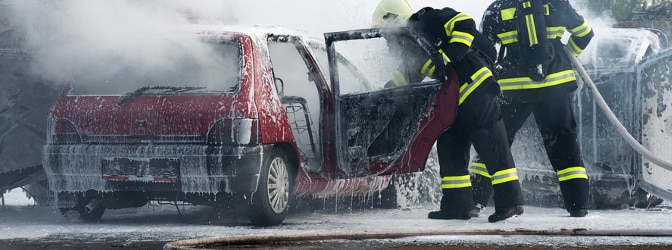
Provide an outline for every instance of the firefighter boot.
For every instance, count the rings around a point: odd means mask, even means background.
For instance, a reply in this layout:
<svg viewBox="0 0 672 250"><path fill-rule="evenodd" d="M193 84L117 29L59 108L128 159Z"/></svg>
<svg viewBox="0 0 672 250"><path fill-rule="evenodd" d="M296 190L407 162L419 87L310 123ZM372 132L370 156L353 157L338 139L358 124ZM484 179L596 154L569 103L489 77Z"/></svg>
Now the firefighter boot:
<svg viewBox="0 0 672 250"><path fill-rule="evenodd" d="M428 214L428 219L461 220L468 220L471 218L470 214L470 210L473 203L472 196L473 198L472 190L471 186L470 188L446 189L443 190L443 197L442 195L440 210L438 211L433 211Z"/></svg>
<svg viewBox="0 0 672 250"><path fill-rule="evenodd" d="M493 200L495 204L495 213L488 217L488 222L495 222L507 219L514 216L522 215L524 211L523 206L524 202L521 188L519 182L517 180L494 184L493 185Z"/></svg>
<svg viewBox="0 0 672 250"><path fill-rule="evenodd" d="M561 191L563 195L564 203L566 209L569 213L571 217L585 217L588 213L587 209L587 205L589 198L588 180L586 179L577 178L569 180L560 182Z"/></svg>
<svg viewBox="0 0 672 250"><path fill-rule="evenodd" d="M495 222L507 219L514 216L521 215L525 212L522 205L517 205L517 206L500 209L496 208L496 212L488 217L488 221L492 223Z"/></svg>

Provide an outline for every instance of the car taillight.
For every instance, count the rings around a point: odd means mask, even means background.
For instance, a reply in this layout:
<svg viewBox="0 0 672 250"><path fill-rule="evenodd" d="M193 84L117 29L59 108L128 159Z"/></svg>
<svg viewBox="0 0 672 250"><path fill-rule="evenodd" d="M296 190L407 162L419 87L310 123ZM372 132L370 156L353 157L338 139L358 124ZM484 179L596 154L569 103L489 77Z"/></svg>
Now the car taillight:
<svg viewBox="0 0 672 250"><path fill-rule="evenodd" d="M73 144L81 142L81 138L73 124L70 121L62 119L55 120L50 120L50 133L46 141L50 144Z"/></svg>
<svg viewBox="0 0 672 250"><path fill-rule="evenodd" d="M210 129L207 139L208 144L222 145L226 144L249 145L257 145L260 141L260 133L257 119L236 118L234 119L223 119L216 122Z"/></svg>

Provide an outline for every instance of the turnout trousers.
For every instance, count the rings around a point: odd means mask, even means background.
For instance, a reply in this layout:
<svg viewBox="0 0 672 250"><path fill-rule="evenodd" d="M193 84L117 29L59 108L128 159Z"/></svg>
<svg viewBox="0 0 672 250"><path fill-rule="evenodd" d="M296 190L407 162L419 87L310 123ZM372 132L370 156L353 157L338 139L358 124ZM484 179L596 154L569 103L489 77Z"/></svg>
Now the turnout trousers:
<svg viewBox="0 0 672 250"><path fill-rule="evenodd" d="M571 105L571 95L565 95L561 97L529 103L513 100L509 100L501 106L503 119L506 129L510 146L513 142L516 134L530 115L534 114L535 122L540 132L547 155L553 169L556 172L564 202L565 209L572 211L587 209L589 198L589 182L585 167L583 165L581 154L576 133L576 125ZM479 152L480 159L471 166L470 170L475 174L472 178L474 189L474 201L482 205L486 205L492 189L488 186L489 178L478 171L489 164Z"/></svg>
<svg viewBox="0 0 672 250"><path fill-rule="evenodd" d="M524 204L523 197L502 119L497 96L489 94L478 96L472 96L459 106L455 124L438 138L437 145L437 150L442 180L442 189L441 210L451 211L460 214L468 213L473 203L473 192L469 174L470 149L472 144L488 167L488 171L492 177L492 188L494 192L494 200L496 209L504 209Z"/></svg>

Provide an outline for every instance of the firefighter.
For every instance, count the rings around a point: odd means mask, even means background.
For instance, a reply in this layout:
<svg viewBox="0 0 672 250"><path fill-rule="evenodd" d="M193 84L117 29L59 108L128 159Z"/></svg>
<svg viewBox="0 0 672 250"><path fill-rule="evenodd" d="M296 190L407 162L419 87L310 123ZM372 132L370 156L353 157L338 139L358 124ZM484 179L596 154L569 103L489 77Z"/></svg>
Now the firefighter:
<svg viewBox="0 0 672 250"><path fill-rule="evenodd" d="M440 78L452 67L457 74L460 84L457 116L454 125L441 134L437 142L437 149L440 168L442 195L440 210L429 212L428 219L471 219L470 212L472 202L472 188L468 169L470 149L472 145L486 163L493 178L495 213L488 218L489 223L500 221L524 213L521 189L501 117L498 98L500 90L487 61L488 48L479 49L473 44L489 45L491 51L496 51L478 31L474 20L466 14L450 8L436 9L427 7L415 12L405 0L383 0L374 12L373 27L386 27L390 25L404 25L434 44L438 52L443 58L443 62L435 62L430 59L421 60L414 64L405 63L396 71L396 79L387 84L397 86L420 81L423 77ZM390 38L388 44L396 39Z"/></svg>
<svg viewBox="0 0 672 250"><path fill-rule="evenodd" d="M578 86L571 63L564 51L565 47L576 57L586 48L594 35L592 30L581 15L577 13L567 0L496 0L486 10L482 19L481 32L495 44L500 44L498 56L499 77L498 81L503 94L502 103L502 113L510 145L512 144L516 134L530 115L534 113L534 119L541 134L547 155L558 179L565 206L571 217L583 217L587 215L589 184L587 173L583 164L576 133L576 125L571 105L572 93ZM490 193L487 183L490 176L482 170L489 164L484 161L477 161L469 168L473 174L474 185L477 207L486 204ZM571 35L565 45L561 40L566 30Z"/></svg>

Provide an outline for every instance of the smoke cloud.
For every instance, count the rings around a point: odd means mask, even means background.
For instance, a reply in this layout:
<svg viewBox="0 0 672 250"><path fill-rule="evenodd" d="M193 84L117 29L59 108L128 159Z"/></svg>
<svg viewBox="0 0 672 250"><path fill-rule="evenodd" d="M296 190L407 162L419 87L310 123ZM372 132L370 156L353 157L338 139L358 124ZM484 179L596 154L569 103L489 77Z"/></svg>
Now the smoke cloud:
<svg viewBox="0 0 672 250"><path fill-rule="evenodd" d="M320 0L292 0L278 1L256 0L202 0L198 1L178 0L144 0L140 1L122 0L97 1L83 0L62 0L56 1L38 0L6 1L0 1L10 8L10 20L23 30L25 37L25 47L35 52L32 69L33 73L45 79L57 82L67 81L79 72L98 72L110 74L123 69L123 65L164 65L168 59L164 55L168 52L179 50L194 51L193 55L206 55L209 50L200 48L196 41L185 39L177 35L188 24L202 24L271 25L292 28L320 38L324 32L364 28L370 27L372 12L379 1L343 0L334 1ZM492 2L483 0L471 1L448 1L410 0L411 5L417 9L427 6L438 8L448 6L467 13L479 23L484 10Z"/></svg>

